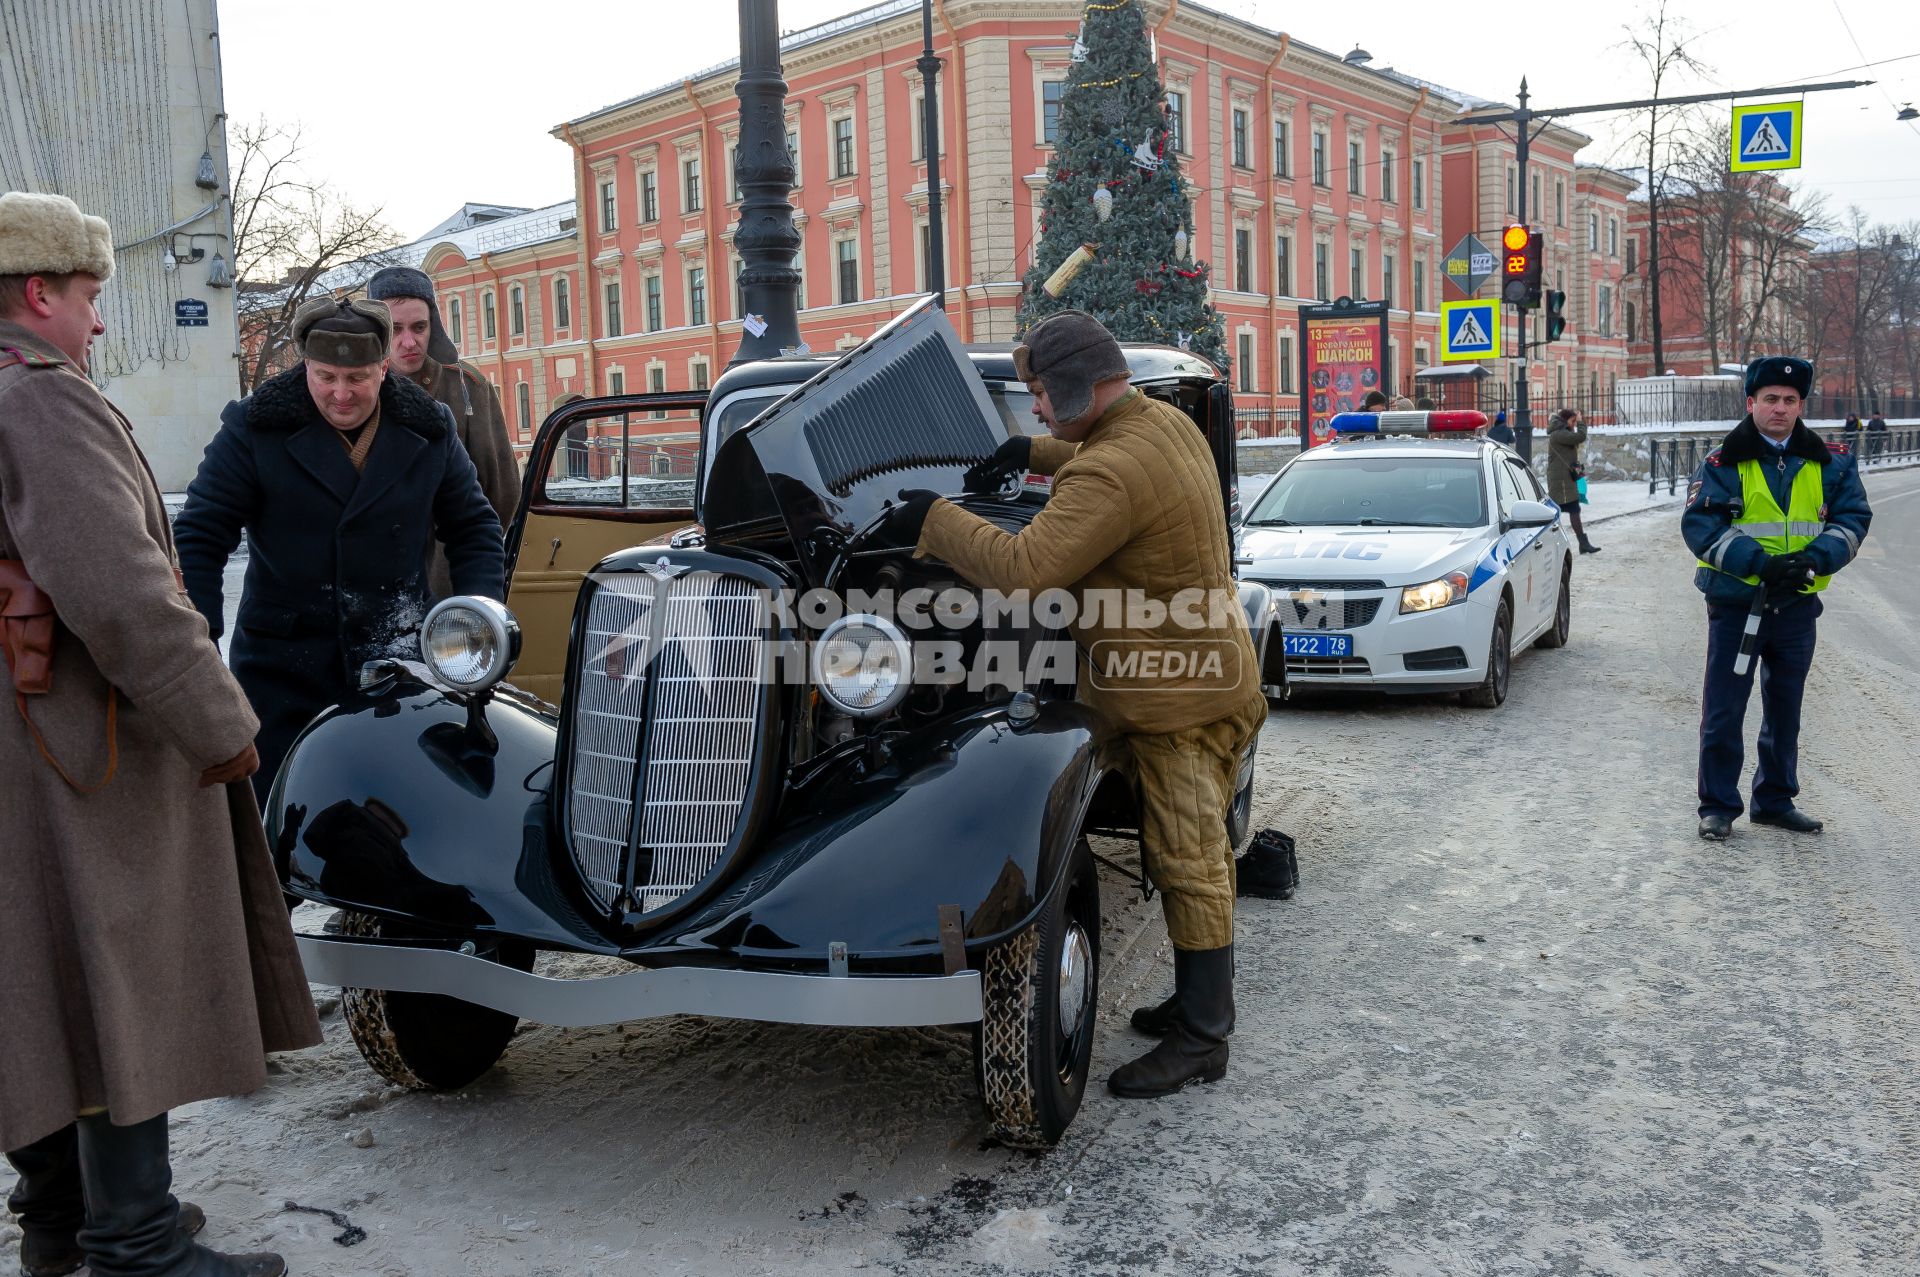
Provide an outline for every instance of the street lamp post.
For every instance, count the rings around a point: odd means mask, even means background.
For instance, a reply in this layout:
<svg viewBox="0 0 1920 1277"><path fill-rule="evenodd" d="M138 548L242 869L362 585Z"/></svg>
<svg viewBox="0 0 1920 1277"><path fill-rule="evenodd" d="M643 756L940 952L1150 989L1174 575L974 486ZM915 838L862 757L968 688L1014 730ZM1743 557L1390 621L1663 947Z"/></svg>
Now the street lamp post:
<svg viewBox="0 0 1920 1277"><path fill-rule="evenodd" d="M927 162L928 219L928 259L926 265L926 287L942 308L945 304L944 255L939 143L939 121L936 79L940 63L933 50L932 0L922 0L923 50L916 64L923 77L924 94L922 146Z"/></svg>
<svg viewBox="0 0 1920 1277"><path fill-rule="evenodd" d="M742 263L739 279L744 310L741 343L731 363L768 358L800 346L797 299L800 276L792 262L803 241L793 222L789 198L794 176L793 160L787 148L784 106L786 90L780 60L777 0L739 0L740 73L736 86L741 118L736 177L742 203L733 243Z"/></svg>

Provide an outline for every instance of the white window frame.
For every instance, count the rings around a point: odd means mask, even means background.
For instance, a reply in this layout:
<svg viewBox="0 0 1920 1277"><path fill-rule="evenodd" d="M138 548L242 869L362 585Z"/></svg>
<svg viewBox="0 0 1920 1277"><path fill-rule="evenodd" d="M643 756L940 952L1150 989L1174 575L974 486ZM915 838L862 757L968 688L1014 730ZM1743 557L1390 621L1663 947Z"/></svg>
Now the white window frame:
<svg viewBox="0 0 1920 1277"><path fill-rule="evenodd" d="M829 162L830 181L850 181L859 175L858 134L854 113L849 109L833 113L828 120ZM839 130L843 123L847 128L847 165L843 172L841 165L841 152Z"/></svg>
<svg viewBox="0 0 1920 1277"><path fill-rule="evenodd" d="M570 276L564 272L554 276L553 285L554 326L557 331L570 331L572 327L572 304Z"/></svg>
<svg viewBox="0 0 1920 1277"><path fill-rule="evenodd" d="M664 302L664 285L662 272L658 268L644 272L641 277L643 309L641 319L643 332L655 332L664 330L668 325ZM656 325L654 311L658 312Z"/></svg>

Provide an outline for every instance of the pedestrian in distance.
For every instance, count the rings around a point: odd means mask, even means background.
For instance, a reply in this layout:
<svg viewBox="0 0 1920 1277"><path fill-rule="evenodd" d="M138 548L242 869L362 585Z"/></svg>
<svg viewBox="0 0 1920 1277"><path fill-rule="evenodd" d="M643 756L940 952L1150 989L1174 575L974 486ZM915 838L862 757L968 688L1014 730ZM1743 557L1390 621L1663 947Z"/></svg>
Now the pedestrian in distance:
<svg viewBox="0 0 1920 1277"><path fill-rule="evenodd" d="M1388 396L1382 391L1375 389L1367 393L1363 400L1360 411L1374 413L1386 411L1389 403Z"/></svg>
<svg viewBox="0 0 1920 1277"><path fill-rule="evenodd" d="M1882 414L1877 409L1866 424L1865 431L1866 461L1877 461L1882 457L1888 438L1888 426Z"/></svg>
<svg viewBox="0 0 1920 1277"><path fill-rule="evenodd" d="M1393 411L1415 411L1415 400L1405 395L1394 398L1392 405Z"/></svg>
<svg viewBox="0 0 1920 1277"><path fill-rule="evenodd" d="M391 266L378 271L368 280L367 297L387 304L394 327L389 367L397 376L412 380L453 413L457 435L475 468L480 485L503 530L509 527L516 513L521 493L521 475L498 390L478 369L459 360L456 349L442 322L431 278L421 271L407 266ZM437 543L431 548L428 581L430 600L445 597L453 591L446 556Z"/></svg>
<svg viewBox="0 0 1920 1277"><path fill-rule="evenodd" d="M263 801L294 738L315 715L355 694L364 661L418 652L413 639L426 607L428 550L444 544L454 592L504 600L504 556L499 524L458 436L452 412L412 381L389 372L390 316L384 302L311 300L296 313L292 334L303 361L227 406L174 525L187 589L216 639L223 628L223 569L245 531L251 550L229 661L261 721L256 789Z"/></svg>
<svg viewBox="0 0 1920 1277"><path fill-rule="evenodd" d="M1547 432L1548 456L1546 465L1548 496L1567 513L1581 554L1598 553L1601 548L1589 540L1582 525L1581 508L1586 503L1579 486L1585 474L1581 450L1588 436L1588 429L1579 411L1567 406L1556 411Z"/></svg>
<svg viewBox="0 0 1920 1277"><path fill-rule="evenodd" d="M1487 438L1512 448L1515 443L1515 434L1508 424L1506 410L1502 409L1497 411L1493 421L1487 430Z"/></svg>
<svg viewBox="0 0 1920 1277"><path fill-rule="evenodd" d="M115 267L109 226L58 195L11 192L0 197L0 627L13 701L0 721L0 1144L19 1179L6 1202L21 1227L19 1270L28 1277L57 1277L87 1265L100 1277L272 1277L285 1269L277 1254L222 1255L193 1242L205 1214L173 1197L167 1112L183 1103L253 1091L266 1083L265 1053L317 1045L321 1033L250 788L257 720L180 585L165 505L127 421L87 379L94 339L105 333L95 302Z"/></svg>
<svg viewBox="0 0 1920 1277"><path fill-rule="evenodd" d="M1814 377L1809 361L1770 355L1751 362L1745 375L1748 414L1693 474L1682 520L1682 535L1698 561L1695 582L1707 600L1708 636L1698 764L1699 836L1723 841L1743 808L1753 822L1806 834L1819 833L1823 823L1798 809L1797 753L1802 697L1815 650L1816 623L1830 578L1858 556L1872 517L1854 456L1845 444L1825 444L1799 418ZM1750 808L1741 799L1744 718L1757 668L1761 690L1762 720Z"/></svg>
<svg viewBox="0 0 1920 1277"><path fill-rule="evenodd" d="M1862 424L1857 413L1850 412L1845 415L1841 431L1842 443L1857 457L1863 456L1860 439Z"/></svg>
<svg viewBox="0 0 1920 1277"><path fill-rule="evenodd" d="M1050 434L1014 437L967 474L968 490L988 493L1022 470L1053 476L1050 502L1018 535L929 492L904 494L898 533L980 586L1001 592L1110 591L1141 600L1169 600L1182 593L1233 600L1231 540L1205 440L1181 411L1130 386L1127 359L1111 333L1092 315L1068 309L1035 323L1013 353L1016 373L1035 395L1035 412ZM1217 620L1183 625L1171 611L1160 624L1108 619L1076 626L1075 644L1094 661L1103 652L1146 654L1170 644L1209 643L1228 655L1214 673L1116 675L1114 665L1082 671L1080 694L1118 728L1128 746L1139 801L1142 856L1147 875L1159 887L1175 960L1175 992L1165 1002L1135 1012L1134 1026L1163 1039L1154 1049L1110 1075L1109 1089L1126 1098L1156 1097L1225 1075L1233 1023L1235 861L1227 825L1240 758L1267 715L1254 650L1238 608Z"/></svg>

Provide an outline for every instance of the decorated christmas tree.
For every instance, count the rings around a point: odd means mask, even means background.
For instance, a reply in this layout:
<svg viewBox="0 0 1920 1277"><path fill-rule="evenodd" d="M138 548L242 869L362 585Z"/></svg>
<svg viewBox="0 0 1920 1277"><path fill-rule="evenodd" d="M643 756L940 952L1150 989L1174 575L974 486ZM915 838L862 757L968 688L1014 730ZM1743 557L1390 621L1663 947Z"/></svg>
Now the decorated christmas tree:
<svg viewBox="0 0 1920 1277"><path fill-rule="evenodd" d="M1018 318L1021 330L1059 310L1073 308L1091 312L1122 340L1180 344L1224 366L1228 363L1222 319L1209 303L1209 265L1192 259L1194 233L1190 198L1183 184L1163 87L1138 0L1087 3L1069 72L1062 89L1050 181L1044 194L1035 262L1027 275Z"/></svg>

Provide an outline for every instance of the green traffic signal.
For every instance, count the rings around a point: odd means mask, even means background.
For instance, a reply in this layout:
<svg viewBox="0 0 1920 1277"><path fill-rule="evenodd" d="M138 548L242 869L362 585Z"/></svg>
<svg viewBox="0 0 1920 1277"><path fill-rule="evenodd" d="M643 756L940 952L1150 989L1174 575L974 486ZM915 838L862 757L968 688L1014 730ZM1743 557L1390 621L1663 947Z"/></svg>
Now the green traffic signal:
<svg viewBox="0 0 1920 1277"><path fill-rule="evenodd" d="M1564 333L1566 322L1563 312L1566 299L1564 291L1550 290L1545 293L1545 341L1550 342L1557 341Z"/></svg>

